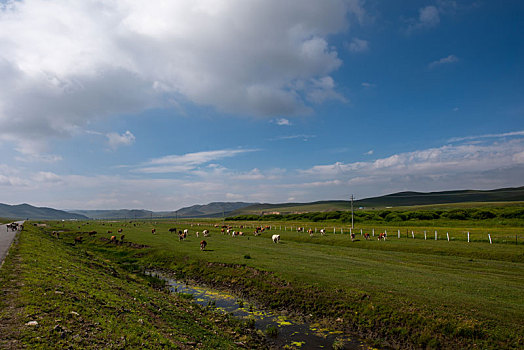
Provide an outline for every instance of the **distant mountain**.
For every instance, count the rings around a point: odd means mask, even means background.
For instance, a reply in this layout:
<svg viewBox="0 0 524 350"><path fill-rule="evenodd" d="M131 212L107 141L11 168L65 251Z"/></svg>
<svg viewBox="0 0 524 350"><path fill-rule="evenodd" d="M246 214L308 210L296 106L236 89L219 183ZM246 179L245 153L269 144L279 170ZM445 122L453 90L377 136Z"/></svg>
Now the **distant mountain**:
<svg viewBox="0 0 524 350"><path fill-rule="evenodd" d="M228 216L232 212L239 209L253 205L255 203L235 202L215 202L204 205L196 205L179 209L179 210L165 214L164 216L184 218L214 217L222 217L223 215Z"/></svg>
<svg viewBox="0 0 524 350"><path fill-rule="evenodd" d="M89 219L86 216L74 213L70 213L65 211L49 208L43 207L35 207L28 204L13 205L9 205L0 203L0 217L16 219L20 219L47 220L67 220L71 219L84 220Z"/></svg>
<svg viewBox="0 0 524 350"><path fill-rule="evenodd" d="M501 202L524 201L524 186L516 188L506 188L491 190L462 190L422 193L424 192L402 192L381 196L368 198L354 201L354 208L365 207L363 208L375 208L444 204L474 202ZM284 214L323 211L349 210L351 206L350 201L339 201L321 201L306 203L259 204L253 205L236 210L229 215L231 216L248 214L263 215L274 213Z"/></svg>
<svg viewBox="0 0 524 350"><path fill-rule="evenodd" d="M188 218L211 217L222 217L222 215L227 215L233 211L253 204L254 203L232 202L215 202L204 205L196 205L189 207L182 208L176 211L171 211L155 212L146 210L136 209L130 210L126 209L114 210L71 210L68 212L73 213L80 214L92 219L139 219L162 218Z"/></svg>
<svg viewBox="0 0 524 350"><path fill-rule="evenodd" d="M82 215L92 219L147 219L162 216L157 213L151 211L139 209L121 209L119 210L70 210L69 213L74 213Z"/></svg>

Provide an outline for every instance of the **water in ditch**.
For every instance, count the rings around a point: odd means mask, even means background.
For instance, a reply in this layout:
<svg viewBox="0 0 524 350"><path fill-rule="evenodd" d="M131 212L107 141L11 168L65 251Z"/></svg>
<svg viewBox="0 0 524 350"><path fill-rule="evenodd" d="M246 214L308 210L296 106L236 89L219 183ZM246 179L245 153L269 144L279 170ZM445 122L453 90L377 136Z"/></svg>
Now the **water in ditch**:
<svg viewBox="0 0 524 350"><path fill-rule="evenodd" d="M191 285L155 273L150 273L168 282L171 291L177 293L192 294L194 302L202 306L211 306L220 311L228 313L236 317L254 320L255 328L268 333L278 333L267 335L268 342L275 348L281 348L285 347L295 349L334 349L361 350L370 348L360 341L338 331L334 331L320 327L319 325L296 321L271 311L261 309L253 304L243 301L232 295L202 286ZM268 332L268 328L274 331Z"/></svg>

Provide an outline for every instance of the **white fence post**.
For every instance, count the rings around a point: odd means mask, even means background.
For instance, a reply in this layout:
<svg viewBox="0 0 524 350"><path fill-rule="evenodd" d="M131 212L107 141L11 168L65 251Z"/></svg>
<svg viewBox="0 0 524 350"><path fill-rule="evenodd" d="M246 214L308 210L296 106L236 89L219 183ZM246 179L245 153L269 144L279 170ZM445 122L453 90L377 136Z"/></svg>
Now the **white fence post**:
<svg viewBox="0 0 524 350"><path fill-rule="evenodd" d="M400 238L400 229L398 229L398 238Z"/></svg>
<svg viewBox="0 0 524 350"><path fill-rule="evenodd" d="M491 235L489 233L488 235L490 243L491 245L492 243Z"/></svg>
<svg viewBox="0 0 524 350"><path fill-rule="evenodd" d="M375 231L373 227L372 231L372 235L374 238L375 234L374 236Z"/></svg>
<svg viewBox="0 0 524 350"><path fill-rule="evenodd" d="M424 239L427 240L427 237L426 230L424 230Z"/></svg>
<svg viewBox="0 0 524 350"><path fill-rule="evenodd" d="M435 240L437 240L437 232L435 229Z"/></svg>
<svg viewBox="0 0 524 350"><path fill-rule="evenodd" d="M411 234L412 232L412 237L414 240L415 236L414 238L414 232L412 230Z"/></svg>
<svg viewBox="0 0 524 350"><path fill-rule="evenodd" d="M447 234L447 240L449 243L450 240L449 236L449 232L445 233Z"/></svg>
<svg viewBox="0 0 524 350"><path fill-rule="evenodd" d="M360 231L361 237L363 234L363 232L361 228Z"/></svg>
<svg viewBox="0 0 524 350"><path fill-rule="evenodd" d="M334 226L333 231L335 235L336 232L336 228Z"/></svg>
<svg viewBox="0 0 524 350"><path fill-rule="evenodd" d="M468 230L467 234L468 244L470 241L470 233Z"/></svg>

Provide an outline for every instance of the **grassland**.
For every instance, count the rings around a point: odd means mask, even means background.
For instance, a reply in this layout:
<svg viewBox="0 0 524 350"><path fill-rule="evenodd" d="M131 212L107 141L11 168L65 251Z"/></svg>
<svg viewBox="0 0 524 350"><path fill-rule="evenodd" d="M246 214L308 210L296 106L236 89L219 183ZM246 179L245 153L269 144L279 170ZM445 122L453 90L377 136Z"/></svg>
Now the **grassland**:
<svg viewBox="0 0 524 350"><path fill-rule="evenodd" d="M223 234L213 225L218 222L120 221L54 222L44 228L28 227L21 237L18 267L21 272L11 271L11 278L22 282L16 307L21 309L18 324L41 319L45 327L37 328L23 327L19 338L31 345L42 345L57 324L56 319L74 322L71 311L79 313L87 324L101 323L117 310L126 309L118 321L134 329L138 317L145 322L143 306L132 301L153 298L143 290L141 273L146 267L174 273L179 278L188 278L230 291L268 307L313 320L333 328L356 333L377 345L404 348L442 348L515 349L524 347L524 233L520 226L466 226L461 220L458 226L451 222L444 226L357 225L356 240L351 242L348 225L314 222L266 222L272 229L255 238L249 225L258 225L262 222L231 222L237 231L242 229L247 235L233 238ZM148 329L154 329L147 341L139 337L143 329L138 326L134 339L147 347L167 341L162 329L170 328L178 344L192 343L199 333L208 335L214 324L205 322L192 330L193 338L178 330L180 324L160 313L158 322L148 321ZM113 331L102 331L95 336L96 340L118 348L125 331L112 323L97 327ZM108 298L113 304L122 298L125 302L108 309L108 315L90 314L90 308L105 311L106 295L116 294L120 298ZM170 302L181 319L189 306L164 295L164 311ZM364 232L388 232L388 241L364 240L360 234L361 227ZM200 251L195 231L211 230L206 251ZM295 232L297 226L315 229L326 228L327 236ZM190 230L190 235L184 242L167 230L172 227ZM109 237L121 227L125 236L125 244L109 243ZM94 285L104 296L90 298L80 290L90 290ZM202 344L203 348L220 341L231 346L231 341L221 337ZM84 337L87 332L74 337L73 333L66 333L68 344ZM272 234L281 234L281 244L273 244L270 238ZM59 323L61 328L74 329L77 324ZM73 246L74 237L84 236L84 242ZM79 308L76 303L91 300L86 309ZM1 284L9 280L9 273L2 272ZM59 239L52 236L51 231L62 231ZM85 233L93 230L100 232L92 238ZM435 229L440 236L434 241ZM466 242L469 230L471 243ZM396 237L400 228L401 238ZM38 336L41 343L34 343Z"/></svg>
<svg viewBox="0 0 524 350"><path fill-rule="evenodd" d="M194 348L211 349L231 349L240 347L263 348L256 333L235 320L202 309L162 289L163 284L158 280L135 273L124 265L97 256L80 244L75 246L69 238L57 239L48 233L45 228L38 228L26 223L26 227L11 251L0 273L0 349L53 349L64 348L87 349L158 349L163 348L190 349ZM132 248L135 252L141 249Z"/></svg>
<svg viewBox="0 0 524 350"><path fill-rule="evenodd" d="M197 226L195 222L143 221L139 222L120 222L52 223L46 230L64 230L56 244L72 244L74 237L94 229L101 233L93 237L83 234L85 242L72 249L118 266L134 266L139 271L144 268L160 269L231 291L269 307L312 318L335 328L358 333L379 345L406 348L522 348L524 328L524 249L522 229L518 227L402 227L401 238L397 238L397 226L374 227L376 233L386 229L389 237L387 241L363 240L357 227L357 240L352 242L344 225L344 234L333 234L333 227L327 227L328 234L324 236L295 232L296 224L319 229L324 224L299 222L271 223L273 229L257 237L251 235L233 238L222 234L209 222ZM108 243L108 230L114 231L123 227L126 241L147 246L141 249ZM199 251L199 239L193 234L206 228L211 231L206 251ZM190 238L179 242L178 236L167 232L170 227L190 230ZM281 234L282 242L278 245L271 242L270 235ZM470 230L471 244L466 241L465 229ZM520 236L520 244L515 246L515 235ZM434 240L434 230L439 232L439 240ZM364 232L371 232L371 227L362 226ZM235 222L236 227L251 223ZM493 244L489 244L487 233L491 235ZM446 230L450 232L450 242L445 235ZM156 228L157 234L151 234L151 228ZM422 237L425 228L428 240ZM250 228L244 227L244 232L251 232Z"/></svg>

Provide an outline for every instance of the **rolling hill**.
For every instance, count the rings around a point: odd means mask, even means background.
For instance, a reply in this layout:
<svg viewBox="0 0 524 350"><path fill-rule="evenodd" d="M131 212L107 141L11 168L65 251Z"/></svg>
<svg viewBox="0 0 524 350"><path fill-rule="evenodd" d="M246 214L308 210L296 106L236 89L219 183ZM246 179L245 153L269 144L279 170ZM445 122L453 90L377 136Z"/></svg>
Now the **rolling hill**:
<svg viewBox="0 0 524 350"><path fill-rule="evenodd" d="M44 207L35 207L28 204L12 205L4 204L0 203L0 217L15 219L36 219L41 220L45 219L52 220L69 220L73 219L80 220L87 220L88 217L78 214L50 208Z"/></svg>
<svg viewBox="0 0 524 350"><path fill-rule="evenodd" d="M515 188L506 188L491 190L464 190L433 192L402 192L381 196L355 200L353 205L355 209L361 207L369 209L390 207L432 205L478 202L511 202L524 201L524 186ZM251 214L264 215L275 213L283 214L322 211L349 210L352 207L350 201L342 201L320 201L308 203L257 204L246 207L236 210L230 214L230 216Z"/></svg>

